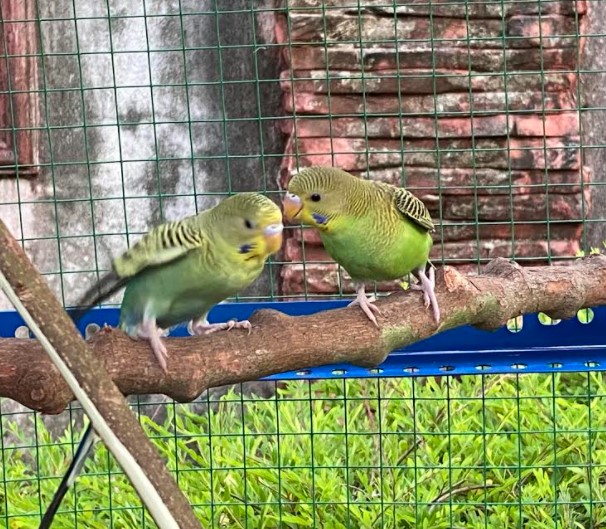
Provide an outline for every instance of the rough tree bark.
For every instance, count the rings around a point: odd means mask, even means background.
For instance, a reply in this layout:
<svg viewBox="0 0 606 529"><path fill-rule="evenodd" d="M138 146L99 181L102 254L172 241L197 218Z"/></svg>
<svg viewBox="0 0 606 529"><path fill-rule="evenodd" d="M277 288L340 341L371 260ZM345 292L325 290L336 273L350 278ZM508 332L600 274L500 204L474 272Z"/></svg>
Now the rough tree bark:
<svg viewBox="0 0 606 529"><path fill-rule="evenodd" d="M4 223L0 219L0 270L28 312L89 396L106 422L139 464L180 527L191 529L200 529L200 525L188 501L168 471L160 455L147 438L136 417L129 408L123 396L106 372L100 359L81 337L74 324L51 291L48 285L33 266L21 247L9 232ZM26 383L24 388L30 399L35 399L44 393L45 382L59 385L63 394L68 386L44 350L38 346L37 351L40 362L32 371L25 375ZM0 369L2 374L14 373L14 367L8 364L1 364ZM24 380L12 379L17 386L24 386ZM45 370L39 371L40 365L46 365ZM16 362L28 360L23 357Z"/></svg>
<svg viewBox="0 0 606 529"><path fill-rule="evenodd" d="M165 338L170 355L167 374L161 371L146 341L133 341L119 330L105 328L90 339L89 345L104 363L111 377L124 394L162 393L182 402L191 401L208 388L258 379L271 374L342 362L369 367L379 365L390 351L446 330L467 324L486 329L496 329L517 315L542 311L554 318L563 319L574 316L579 309L606 304L606 256L590 256L566 267L521 267L502 258L489 263L483 275L466 277L448 266L438 270L437 293L442 312L442 322L437 329L428 310L423 309L420 292L405 292L394 294L376 303L382 312L379 330L370 324L357 307L327 311L307 316L291 317L274 310L257 311L251 319L253 329L250 335L239 332L219 333L205 337ZM12 398L31 408L47 413L60 413L73 397L36 341L27 339L0 339L0 395Z"/></svg>

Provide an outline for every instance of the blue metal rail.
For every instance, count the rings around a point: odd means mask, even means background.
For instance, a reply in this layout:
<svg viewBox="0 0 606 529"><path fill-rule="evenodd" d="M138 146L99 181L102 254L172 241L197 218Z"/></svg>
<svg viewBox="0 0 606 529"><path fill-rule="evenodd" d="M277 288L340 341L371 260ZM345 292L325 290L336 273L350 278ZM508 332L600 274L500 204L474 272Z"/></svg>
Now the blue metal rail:
<svg viewBox="0 0 606 529"><path fill-rule="evenodd" d="M466 326L448 331L393 352L382 365L375 369L362 368L344 364L320 367L274 375L267 378L271 380L412 376L450 375L529 372L536 373L593 371L606 369L606 307L593 309L594 319L589 323L582 323L578 318L562 321L555 325L543 325L536 314L524 316L522 329L518 332L511 332L505 327L493 332L482 331ZM346 306L347 300L328 301L274 302L248 303L227 303L216 306L209 315L209 322L219 322L234 318L240 320L249 318L255 310L270 308L292 315L303 315ZM115 326L118 320L119 310L114 308L91 309L78 324L81 332L90 324ZM16 330L24 324L17 312L0 312L0 337L14 337ZM183 327L173 329L170 336L188 336L187 330Z"/></svg>

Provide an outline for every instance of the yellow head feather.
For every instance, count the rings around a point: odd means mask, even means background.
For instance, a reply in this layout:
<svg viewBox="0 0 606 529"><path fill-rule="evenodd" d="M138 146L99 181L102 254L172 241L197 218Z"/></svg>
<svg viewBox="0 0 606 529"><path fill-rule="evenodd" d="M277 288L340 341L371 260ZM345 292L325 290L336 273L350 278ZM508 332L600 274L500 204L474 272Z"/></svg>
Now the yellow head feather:
<svg viewBox="0 0 606 529"><path fill-rule="evenodd" d="M364 181L340 169L329 167L308 167L293 177L288 186L288 191L283 203L285 215L288 219L294 219L321 230L326 230L345 214L354 212L350 211L360 201L350 199L360 194L360 188L364 186Z"/></svg>
<svg viewBox="0 0 606 529"><path fill-rule="evenodd" d="M241 255L244 262L254 258L264 260L279 250L282 243L282 214L279 207L267 197L258 193L250 193L246 192L234 195L226 199L213 208L209 220L211 235L220 238L236 252Z"/></svg>

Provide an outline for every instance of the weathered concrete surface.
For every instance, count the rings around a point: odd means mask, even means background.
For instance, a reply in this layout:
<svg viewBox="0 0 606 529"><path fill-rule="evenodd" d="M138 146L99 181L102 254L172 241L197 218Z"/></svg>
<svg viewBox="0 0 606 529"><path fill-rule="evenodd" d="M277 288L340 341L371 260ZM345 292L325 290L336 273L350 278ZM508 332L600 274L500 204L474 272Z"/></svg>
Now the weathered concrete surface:
<svg viewBox="0 0 606 529"><path fill-rule="evenodd" d="M230 0L229 9L243 12L213 14L215 2L208 0L109 0L109 14L106 2L59 0L39 0L41 38L40 85L50 90L40 101L43 124L41 161L46 164L38 178L28 181L0 180L0 215L17 237L23 237L29 254L67 306L97 277L92 270L109 267L109 260L158 221L180 218L212 205L219 197L205 193L276 189L275 178L283 149L283 139L273 120L260 120L282 114L277 48L265 45L275 40L274 13L262 9L274 6L274 0L257 0L254 17L247 0ZM277 267L272 267L246 294L250 296L276 294ZM0 310L10 308L5 298L0 296Z"/></svg>
<svg viewBox="0 0 606 529"><path fill-rule="evenodd" d="M47 0L40 3L42 43L41 84L51 91L41 99L42 115L48 129L42 132L42 161L59 165L44 168L38 179L22 182L18 193L15 180L0 181L0 213L17 236L29 239L51 238L26 242L30 254L45 272L65 275L48 277L67 305L73 302L95 275L77 271L107 268L111 257L160 220L179 218L214 204L219 197L204 194L275 188L275 179L267 176L276 173L283 142L273 121L258 118L279 115L281 95L278 84L254 81L277 78L277 49L263 46L274 40L274 14L261 11L253 18L246 0L234 0L229 8L243 13L213 15L213 1L181 1L182 19L178 0L110 0L110 19L105 3L77 0L72 8L72 0ZM266 276L248 293L267 294L270 282ZM259 9L273 6L273 0L258 1ZM20 216L17 200L33 202L21 205ZM218 50L220 46L243 46ZM205 48L182 52L182 48ZM186 15L192 11L208 15Z"/></svg>

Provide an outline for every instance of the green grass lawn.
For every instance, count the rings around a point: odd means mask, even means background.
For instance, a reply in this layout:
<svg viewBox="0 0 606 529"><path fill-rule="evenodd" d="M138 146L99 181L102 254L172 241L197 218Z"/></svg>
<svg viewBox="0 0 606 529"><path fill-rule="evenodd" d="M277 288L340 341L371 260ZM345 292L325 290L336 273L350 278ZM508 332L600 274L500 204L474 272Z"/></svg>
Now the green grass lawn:
<svg viewBox="0 0 606 529"><path fill-rule="evenodd" d="M606 528L605 484L606 478L606 385L600 373L551 375L487 375L461 378L342 380L287 383L274 399L245 399L232 391L221 399L212 412L198 417L185 405L169 404L169 418L161 426L142 416L144 426L162 452L205 527L246 528L372 528ZM54 443L38 419L36 450L30 438L3 448L0 526L14 528L37 528L41 507L46 507L74 449L68 436ZM156 527L143 513L138 498L104 448L98 445L84 475L78 480L76 494L68 494L54 527L119 528Z"/></svg>

